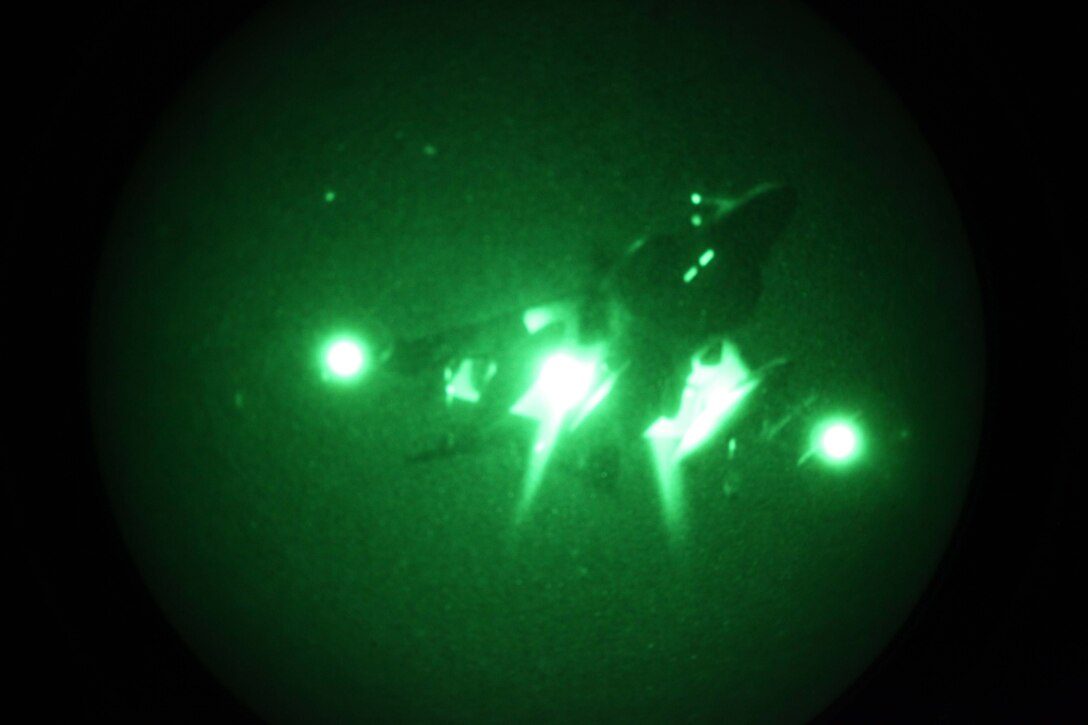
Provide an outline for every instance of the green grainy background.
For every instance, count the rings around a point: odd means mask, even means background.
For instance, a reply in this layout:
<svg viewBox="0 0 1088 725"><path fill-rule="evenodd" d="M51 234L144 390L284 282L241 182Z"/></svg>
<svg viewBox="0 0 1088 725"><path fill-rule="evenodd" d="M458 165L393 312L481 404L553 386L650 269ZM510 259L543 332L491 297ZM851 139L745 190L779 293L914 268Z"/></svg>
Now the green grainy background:
<svg viewBox="0 0 1088 725"><path fill-rule="evenodd" d="M877 77L828 30L793 6L741 2L710 12L686 4L405 4L394 8L279 9L263 13L215 56L178 99L131 177L100 274L95 372L100 444L117 517L147 582L174 624L214 672L261 714L275 719L340 720L374 712L453 721L676 719L800 720L814 713L854 679L895 632L931 575L962 503L976 430L982 381L977 298L959 223L939 172L911 123ZM400 337L425 334L570 291L588 280L596 251L619 252L641 234L683 223L687 192L739 193L764 180L795 186L801 205L767 265L759 312L735 337L751 362L785 355L796 362L788 389L799 401L811 391L861 415L878 436L864 465L844 477L796 466L795 450L753 447L730 467L712 453L692 463L688 484L691 536L682 548L669 547L639 441L624 449L622 480L612 491L589 486L575 466L557 466L529 520L513 533L511 520L525 459L517 444L428 466L407 466L402 459L443 431L443 418L432 387L379 374L357 387L326 386L314 370L314 351L331 329L379 318ZM740 494L721 495L727 474Z"/></svg>

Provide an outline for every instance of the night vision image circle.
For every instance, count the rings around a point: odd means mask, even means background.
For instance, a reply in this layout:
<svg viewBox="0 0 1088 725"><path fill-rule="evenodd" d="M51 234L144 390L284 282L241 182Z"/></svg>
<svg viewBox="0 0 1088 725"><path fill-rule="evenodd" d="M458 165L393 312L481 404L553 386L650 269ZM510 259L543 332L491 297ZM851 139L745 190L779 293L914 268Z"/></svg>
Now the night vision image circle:
<svg viewBox="0 0 1088 725"><path fill-rule="evenodd" d="M788 3L616 3L399 3L263 11L216 52L177 95L129 177L98 276L93 368L98 444L114 514L140 572L166 617L210 673L259 716L272 722L797 722L816 716L861 676L888 646L930 583L957 523L971 478L983 398L981 311L969 247L942 172L910 118L873 68L808 10Z"/></svg>

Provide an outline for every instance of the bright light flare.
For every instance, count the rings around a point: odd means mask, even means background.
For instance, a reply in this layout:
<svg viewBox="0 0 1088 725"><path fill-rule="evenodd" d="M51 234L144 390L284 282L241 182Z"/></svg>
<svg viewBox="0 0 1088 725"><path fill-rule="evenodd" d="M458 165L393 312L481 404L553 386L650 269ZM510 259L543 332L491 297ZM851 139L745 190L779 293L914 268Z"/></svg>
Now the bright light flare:
<svg viewBox="0 0 1088 725"><path fill-rule="evenodd" d="M853 420L837 418L823 421L813 429L808 450L799 458L798 465L802 464L810 458L816 456L825 463L836 466L847 465L857 460L862 451L863 443L860 429Z"/></svg>
<svg viewBox="0 0 1088 725"><path fill-rule="evenodd" d="M364 371L367 363L366 351L363 345L354 339L346 338L339 338L334 340L325 348L323 356L325 377L343 381L355 379Z"/></svg>
<svg viewBox="0 0 1088 725"><path fill-rule="evenodd" d="M733 345L723 340L718 363L703 364L701 354L692 358L692 371L688 378L677 415L672 418L659 418L643 433L651 445L665 522L675 539L683 530L682 476L679 465L682 460L705 444L735 413L746 396L759 385L760 378L751 374Z"/></svg>
<svg viewBox="0 0 1088 725"><path fill-rule="evenodd" d="M677 462L699 448L722 427L743 400L759 383L759 377L752 377L735 347L723 341L718 363L702 364L699 354L692 359L692 371L687 380L678 414L672 418L658 418L643 435L648 438L672 438L678 442L674 455Z"/></svg>
<svg viewBox="0 0 1088 725"><path fill-rule="evenodd" d="M852 455L857 446L857 438L853 429L844 424L835 424L827 428L822 435L821 443L824 454L829 458L835 460L843 460Z"/></svg>
<svg viewBox="0 0 1088 725"><path fill-rule="evenodd" d="M581 406L571 424L571 429L577 428L581 423L608 395L611 391L618 377L618 372L612 370L607 376Z"/></svg>
<svg viewBox="0 0 1088 725"><path fill-rule="evenodd" d="M511 409L514 414L543 420L547 418L561 418L588 395L594 381L596 372L596 361L580 359L570 354L562 352L553 355L546 360L537 379L532 387Z"/></svg>
<svg viewBox="0 0 1088 725"><path fill-rule="evenodd" d="M546 359L534 384L511 408L512 414L535 419L539 424L516 515L518 521L523 519L536 496L543 478L545 467L558 438L565 426L570 412L577 409L573 425L578 425L609 393L614 382L614 375L608 378L594 390L601 367L599 350L581 356L566 352L558 352Z"/></svg>

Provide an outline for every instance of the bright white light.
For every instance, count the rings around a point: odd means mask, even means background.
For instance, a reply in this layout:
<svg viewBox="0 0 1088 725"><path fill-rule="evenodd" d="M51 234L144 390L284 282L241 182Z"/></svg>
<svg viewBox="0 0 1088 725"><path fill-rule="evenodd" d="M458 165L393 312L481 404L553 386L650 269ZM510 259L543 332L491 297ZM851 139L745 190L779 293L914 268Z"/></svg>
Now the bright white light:
<svg viewBox="0 0 1088 725"><path fill-rule="evenodd" d="M659 417L644 433L650 444L653 455L664 517L669 530L677 538L684 528L683 485L680 462L714 436L736 412L747 395L759 385L760 377L749 372L736 347L723 340L718 363L705 364L700 361L705 357L701 352L692 357L692 371L688 378L678 413L672 418ZM735 442L730 444L730 457L735 451Z"/></svg>
<svg viewBox="0 0 1088 725"><path fill-rule="evenodd" d="M737 409L740 403L759 383L758 377L752 377L735 347L723 341L718 363L708 365L700 362L701 355L693 356L692 371L688 378L677 415L673 419L660 418L643 434L649 438L677 438L676 462L698 448L710 438Z"/></svg>
<svg viewBox="0 0 1088 725"><path fill-rule="evenodd" d="M830 458L836 460L842 460L849 457L856 450L857 440L856 435L850 427L842 423L829 426L823 433L821 443L824 453Z"/></svg>
<svg viewBox="0 0 1088 725"><path fill-rule="evenodd" d="M839 419L820 423L813 428L808 449L799 457L797 465L802 465L814 456L826 463L836 466L849 464L859 456L865 444L863 437L855 421Z"/></svg>
<svg viewBox="0 0 1088 725"><path fill-rule="evenodd" d="M599 351L579 357L563 351L552 355L544 363L534 385L510 408L513 414L534 419L539 423L532 455L526 474L516 516L517 522L523 520L538 492L547 462L561 432L565 428L570 411L582 404L582 411L575 421L575 426L608 394L613 380L609 379L594 391L600 358Z"/></svg>
<svg viewBox="0 0 1088 725"><path fill-rule="evenodd" d="M618 376L616 372L610 372L607 377L596 389L580 408L575 417L571 423L571 429L577 428L581 423L608 395L611 391L615 383Z"/></svg>
<svg viewBox="0 0 1088 725"><path fill-rule="evenodd" d="M541 393L555 412L565 412L585 398L589 391L593 381L595 367L592 363L576 359L572 356L564 353L558 353L547 359L542 369L538 381Z"/></svg>
<svg viewBox="0 0 1088 725"><path fill-rule="evenodd" d="M685 457L711 438L737 408L739 404L758 384L758 380L749 380L736 387L730 387L725 384L718 384L706 392L702 408L681 438L676 454L679 459Z"/></svg>
<svg viewBox="0 0 1088 725"><path fill-rule="evenodd" d="M564 352L560 352L552 355L545 361L537 378L532 386L510 409L513 414L536 419L542 423L552 420L557 426L570 410L587 398L593 388L597 373L599 355L594 354L583 358Z"/></svg>
<svg viewBox="0 0 1088 725"><path fill-rule="evenodd" d="M364 352L359 344L349 340L340 340L329 347L326 353L326 364L330 372L335 376L341 378L348 378L356 375L362 370L364 363Z"/></svg>

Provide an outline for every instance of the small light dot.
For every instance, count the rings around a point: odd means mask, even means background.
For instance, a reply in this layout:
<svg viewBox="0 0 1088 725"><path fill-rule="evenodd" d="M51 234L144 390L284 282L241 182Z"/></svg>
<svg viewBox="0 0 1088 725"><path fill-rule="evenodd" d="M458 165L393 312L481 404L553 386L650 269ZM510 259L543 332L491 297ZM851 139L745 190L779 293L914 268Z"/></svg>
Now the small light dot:
<svg viewBox="0 0 1088 725"><path fill-rule="evenodd" d="M336 196L335 192L331 190L327 190L324 195L324 199L327 203L331 203L335 200Z"/></svg>

